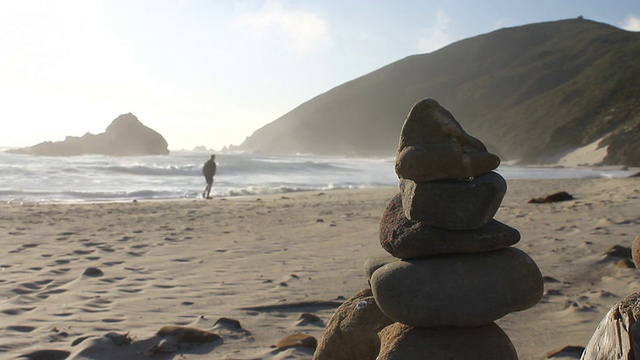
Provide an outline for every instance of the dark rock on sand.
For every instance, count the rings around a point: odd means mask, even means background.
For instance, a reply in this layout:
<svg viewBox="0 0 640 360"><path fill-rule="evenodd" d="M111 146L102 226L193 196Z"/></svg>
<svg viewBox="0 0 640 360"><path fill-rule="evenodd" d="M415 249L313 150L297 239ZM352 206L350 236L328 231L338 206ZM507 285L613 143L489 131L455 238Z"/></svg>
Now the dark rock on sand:
<svg viewBox="0 0 640 360"><path fill-rule="evenodd" d="M449 111L439 105L435 99L426 99L416 103L411 110L406 119L401 131L399 147L397 152L395 168L397 175L401 178L417 181L427 181L443 179L454 179L475 177L493 170L499 166L500 160L496 155L489 153L481 141L467 134Z"/></svg>
<svg viewBox="0 0 640 360"><path fill-rule="evenodd" d="M426 257L443 254L456 253L476 253L501 249L517 243L520 239L520 233L515 229L493 219L489 220L487 224L475 230L462 230L454 231L427 225L421 222L407 219L402 208L402 194L397 194L389 203L382 217L380 224L379 236L381 245L386 251L395 257L405 259Z"/></svg>
<svg viewBox="0 0 640 360"><path fill-rule="evenodd" d="M231 329L242 329L241 323L237 320L229 318L224 317L220 317L214 324L214 327L221 327Z"/></svg>
<svg viewBox="0 0 640 360"><path fill-rule="evenodd" d="M576 346L569 345L556 349L550 351L545 354L545 358L550 359L548 358L563 357L571 357L580 358L585 348L586 347L580 346Z"/></svg>
<svg viewBox="0 0 640 360"><path fill-rule="evenodd" d="M491 323L477 327L453 328L455 327L426 328L414 327L399 323L394 323L380 332L381 344L381 349L377 360L410 360L417 359L478 360L518 360L517 353L512 343L506 334L495 323Z"/></svg>
<svg viewBox="0 0 640 360"><path fill-rule="evenodd" d="M96 135L87 133L81 137L67 136L64 141L54 142L49 141L40 143L31 147L10 150L6 152L31 155L52 156L71 156L87 154L99 154L115 156L165 155L169 155L168 144L162 135L141 123L134 114L129 113L118 116L107 128L105 132Z"/></svg>
<svg viewBox="0 0 640 360"><path fill-rule="evenodd" d="M528 201L528 203L546 203L559 202L564 201L573 200L573 196L565 191L561 191L556 193L545 196L546 197L533 198Z"/></svg>
<svg viewBox="0 0 640 360"><path fill-rule="evenodd" d="M499 207L506 192L507 184L503 177L494 172L488 172L469 181L459 180L444 180L429 182L417 182L405 179L401 180L400 187L402 194L402 207L405 215L408 219L422 222L428 225L454 230L463 230L480 228L493 218Z"/></svg>
<svg viewBox="0 0 640 360"><path fill-rule="evenodd" d="M38 350L33 352L21 355L18 359L37 360L63 360L68 358L72 354L68 351L60 350Z"/></svg>
<svg viewBox="0 0 640 360"><path fill-rule="evenodd" d="M616 267L621 269L624 268L629 268L627 269L635 268L635 265L633 261L629 259L621 259L617 262L616 263Z"/></svg>
<svg viewBox="0 0 640 360"><path fill-rule="evenodd" d="M103 271L98 268L93 267L89 267L88 269L87 267L83 273L83 275L91 277L100 277L104 275Z"/></svg>
<svg viewBox="0 0 640 360"><path fill-rule="evenodd" d="M527 309L538 303L543 294L543 282L541 273L534 261L525 253L513 247L509 247L500 250L475 254L453 254L422 259L398 261L386 265L375 271L370 281L375 300L382 311L393 320L406 324L423 327L454 326L476 326L492 322L509 313Z"/></svg>
<svg viewBox="0 0 640 360"><path fill-rule="evenodd" d="M610 256L612 256L623 259L631 259L632 257L632 249L624 246L618 245L614 245L605 252L605 255Z"/></svg>
<svg viewBox="0 0 640 360"><path fill-rule="evenodd" d="M200 329L190 327L176 326L163 326L157 333L157 335L162 337L167 336L176 336L176 344L187 343L195 343L197 344L213 342L221 338L218 334L208 331Z"/></svg>
<svg viewBox="0 0 640 360"><path fill-rule="evenodd" d="M321 319L316 315L309 313L301 313L296 320L296 325L299 326L303 326L309 324L322 324Z"/></svg>
<svg viewBox="0 0 640 360"><path fill-rule="evenodd" d="M336 311L328 322L319 345L314 354L314 360L375 360L380 348L380 340L377 333L387 326L393 323L378 307L373 296L370 287L362 290L346 301Z"/></svg>
<svg viewBox="0 0 640 360"><path fill-rule="evenodd" d="M317 348L317 339L311 335L298 333L296 334L289 335L282 339L277 343L276 348L280 351L295 347Z"/></svg>
<svg viewBox="0 0 640 360"><path fill-rule="evenodd" d="M637 235L635 239L632 246L632 258L636 267L636 268L640 269L640 235Z"/></svg>

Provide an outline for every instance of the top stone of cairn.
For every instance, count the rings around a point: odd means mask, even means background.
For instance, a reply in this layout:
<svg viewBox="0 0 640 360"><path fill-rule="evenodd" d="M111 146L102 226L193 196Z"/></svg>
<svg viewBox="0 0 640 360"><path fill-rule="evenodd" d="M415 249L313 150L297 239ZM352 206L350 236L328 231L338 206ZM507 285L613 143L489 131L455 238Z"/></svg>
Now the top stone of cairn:
<svg viewBox="0 0 640 360"><path fill-rule="evenodd" d="M444 179L464 179L478 176L496 169L500 162L499 157L488 152L484 144L479 140L467 134L449 111L444 108L435 100L430 98L419 101L415 104L408 115L401 132L399 146L396 157L395 170L400 178L416 181L430 181Z"/></svg>

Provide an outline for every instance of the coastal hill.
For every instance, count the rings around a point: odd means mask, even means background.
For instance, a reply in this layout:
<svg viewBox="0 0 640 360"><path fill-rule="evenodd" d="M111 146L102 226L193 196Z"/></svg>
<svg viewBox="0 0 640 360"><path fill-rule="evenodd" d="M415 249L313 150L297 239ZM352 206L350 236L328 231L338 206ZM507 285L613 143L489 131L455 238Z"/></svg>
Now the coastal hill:
<svg viewBox="0 0 640 360"><path fill-rule="evenodd" d="M469 133L483 140L490 150L505 160L519 160L523 163L554 162L567 152L602 139L597 145L609 147L604 163L640 166L640 87L640 33L625 31L603 23L578 18L507 28L459 41L432 53L410 56L334 88L307 101L281 117L257 130L235 149L269 153L309 153L331 155L377 156L394 156L397 146L397 135L412 105L423 98L433 98L450 111Z"/></svg>
<svg viewBox="0 0 640 360"><path fill-rule="evenodd" d="M105 132L96 135L87 133L81 137L67 136L65 140L57 142L46 141L30 147L9 150L6 152L21 154L49 156L69 156L89 154L99 154L115 156L167 155L169 155L168 144L162 135L141 123L135 115L128 113L119 116L107 127Z"/></svg>

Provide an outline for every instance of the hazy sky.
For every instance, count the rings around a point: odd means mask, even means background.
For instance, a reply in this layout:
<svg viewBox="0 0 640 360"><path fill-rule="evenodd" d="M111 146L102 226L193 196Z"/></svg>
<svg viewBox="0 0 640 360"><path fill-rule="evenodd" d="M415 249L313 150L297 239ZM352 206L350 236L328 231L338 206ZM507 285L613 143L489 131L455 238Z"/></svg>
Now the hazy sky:
<svg viewBox="0 0 640 360"><path fill-rule="evenodd" d="M81 136L86 132L100 133L120 114L132 112L145 124L164 135L171 149L190 149L198 145L216 149L229 144L239 144L254 131L323 92L407 56L434 51L452 42L506 27L581 16L629 30L640 31L640 0L457 0L403 0L389 1L315 0L236 1L212 0L76 0L1 0L0 9L0 146L29 146L46 140L61 141L66 135Z"/></svg>

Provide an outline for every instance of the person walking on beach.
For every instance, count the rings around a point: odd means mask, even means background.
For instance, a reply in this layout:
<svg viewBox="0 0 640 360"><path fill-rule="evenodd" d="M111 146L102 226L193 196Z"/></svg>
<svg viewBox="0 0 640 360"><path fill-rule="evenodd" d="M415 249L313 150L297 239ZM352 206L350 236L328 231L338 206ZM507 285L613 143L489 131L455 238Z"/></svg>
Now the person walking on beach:
<svg viewBox="0 0 640 360"><path fill-rule="evenodd" d="M202 195L204 199L211 199L210 194L213 182L213 178L216 172L217 166L215 162L215 155L211 155L211 158L204 164L203 169L203 174L205 178L207 184L205 189Z"/></svg>

